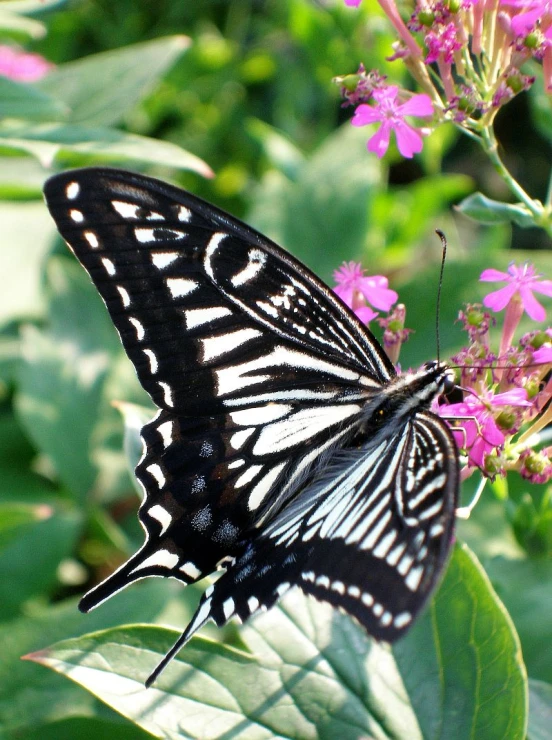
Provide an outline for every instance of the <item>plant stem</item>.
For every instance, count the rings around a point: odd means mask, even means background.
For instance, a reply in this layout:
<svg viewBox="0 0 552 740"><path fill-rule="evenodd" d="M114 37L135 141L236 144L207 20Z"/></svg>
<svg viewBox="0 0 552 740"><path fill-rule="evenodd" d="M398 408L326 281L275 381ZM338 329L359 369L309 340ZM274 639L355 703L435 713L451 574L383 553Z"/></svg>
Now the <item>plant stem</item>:
<svg viewBox="0 0 552 740"><path fill-rule="evenodd" d="M526 207L532 215L535 221L535 225L539 226L545 229L547 233L552 234L552 224L548 221L543 207L541 203L531 198L513 177L502 161L498 153L498 146L492 125L482 128L480 142L494 167L497 172L508 186L510 190Z"/></svg>

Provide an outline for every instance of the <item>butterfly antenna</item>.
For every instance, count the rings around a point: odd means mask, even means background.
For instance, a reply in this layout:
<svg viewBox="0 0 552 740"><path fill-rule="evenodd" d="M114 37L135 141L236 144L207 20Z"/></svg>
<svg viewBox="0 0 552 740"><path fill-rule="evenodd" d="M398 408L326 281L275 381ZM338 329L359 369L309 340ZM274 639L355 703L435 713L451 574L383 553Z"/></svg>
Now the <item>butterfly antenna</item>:
<svg viewBox="0 0 552 740"><path fill-rule="evenodd" d="M438 284L436 306L436 333L437 355L437 362L440 363L440 316L441 294L446 256L447 244L446 238L443 232L439 230L435 230L440 239L442 244L442 257L439 277Z"/></svg>

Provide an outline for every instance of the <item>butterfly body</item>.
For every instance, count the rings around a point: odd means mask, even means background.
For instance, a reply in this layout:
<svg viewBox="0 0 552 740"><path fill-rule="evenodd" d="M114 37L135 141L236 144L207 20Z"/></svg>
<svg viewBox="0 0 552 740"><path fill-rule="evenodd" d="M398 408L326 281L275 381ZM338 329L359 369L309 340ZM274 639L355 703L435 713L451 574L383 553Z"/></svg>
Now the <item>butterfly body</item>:
<svg viewBox="0 0 552 740"><path fill-rule="evenodd" d="M455 444L445 423L430 411L431 402L446 388L447 368L433 362L408 375L398 375L373 336L324 284L299 262L254 230L191 195L153 179L118 170L90 168L52 177L45 186L46 200L61 233L89 273L104 300L141 383L160 411L143 429L144 454L135 472L146 493L139 514L147 538L142 548L117 571L83 598L80 606L85 612L138 578L153 575L171 576L191 584L224 564L224 573L202 598L197 613L169 657L209 618L221 625L235 614L243 619L271 605L291 586L347 610L378 639L393 640L409 628L438 579L451 546L458 489L458 464Z"/></svg>

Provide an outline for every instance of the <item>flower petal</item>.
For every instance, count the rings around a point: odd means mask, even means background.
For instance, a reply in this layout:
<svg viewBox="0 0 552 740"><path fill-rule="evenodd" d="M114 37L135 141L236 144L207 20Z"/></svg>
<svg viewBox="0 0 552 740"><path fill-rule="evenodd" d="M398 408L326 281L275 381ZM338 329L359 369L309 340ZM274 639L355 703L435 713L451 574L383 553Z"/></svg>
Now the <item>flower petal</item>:
<svg viewBox="0 0 552 740"><path fill-rule="evenodd" d="M508 281L512 278L509 274L492 268L488 268L481 273L479 280L482 281Z"/></svg>
<svg viewBox="0 0 552 740"><path fill-rule="evenodd" d="M434 111L431 99L427 94L420 94L415 95L403 104L398 107L398 112L401 116L410 115L420 117L428 117L433 115Z"/></svg>
<svg viewBox="0 0 552 740"><path fill-rule="evenodd" d="M391 124L388 120L382 122L381 126L377 132L368 140L367 145L368 150L374 153L380 158L384 156L387 151L389 143Z"/></svg>
<svg viewBox="0 0 552 740"><path fill-rule="evenodd" d="M356 109L353 117L351 121L352 125L358 127L381 121L382 115L378 109L367 104L361 104Z"/></svg>
<svg viewBox="0 0 552 740"><path fill-rule="evenodd" d="M397 143L400 154L406 158L411 158L422 150L423 146L422 136L417 131L402 120L397 120L394 127Z"/></svg>
<svg viewBox="0 0 552 740"><path fill-rule="evenodd" d="M485 296L483 300L483 305L497 312L504 309L510 301L513 296L516 292L516 286L512 284L509 284L504 287L496 291L494 291Z"/></svg>
<svg viewBox="0 0 552 740"><path fill-rule="evenodd" d="M546 312L544 308L533 295L532 290L533 286L522 285L519 286L519 291L524 309L531 319L537 322L543 322L546 318Z"/></svg>

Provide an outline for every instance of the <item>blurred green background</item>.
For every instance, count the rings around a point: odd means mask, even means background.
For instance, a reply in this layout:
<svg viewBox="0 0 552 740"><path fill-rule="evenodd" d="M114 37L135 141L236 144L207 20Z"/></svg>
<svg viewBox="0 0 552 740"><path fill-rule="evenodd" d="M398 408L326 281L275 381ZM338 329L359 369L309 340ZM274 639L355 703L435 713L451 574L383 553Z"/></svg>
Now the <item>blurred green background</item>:
<svg viewBox="0 0 552 740"><path fill-rule="evenodd" d="M0 43L19 44L58 65L45 78L30 85L0 78L0 520L0 736L19 738L117 738L218 736L150 724L147 711L126 708L39 665L18 660L21 655L85 633L133 622L185 625L200 592L156 579L130 589L87 617L77 613L77 597L127 558L143 542L135 511L140 503L124 450L124 423L113 399L149 407L100 300L83 271L59 239L40 196L47 175L72 166L107 164L134 169L175 182L242 218L293 252L328 282L343 260L360 260L370 274L385 273L407 307L406 325L416 330L400 355L403 369L436 357L435 305L441 246L434 229L442 229L450 240L441 311L441 355L446 358L464 342L456 317L464 302L480 300L486 291L477 281L482 269L530 259L547 276L552 275L549 238L536 229L523 230L506 223L479 225L456 212L453 207L476 189L497 200L508 198L503 185L474 144L446 125L425 140L423 153L411 161L401 160L394 147L382 162L366 152L367 131L350 127L351 109L343 108L333 76L356 71L360 62L405 83L399 64L386 62L393 38L377 3L365 0L359 12L345 7L341 0L240 0L229 2L110 1L1 2ZM485 565L486 577L460 549L454 557L454 588L466 587L463 598L440 597L416 634L393 654L421 735L408 726L388 731L312 719L312 737L437 737L444 722L447 737L514 738L525 736L527 672L531 699L529 738L544 738L552 720L552 510L548 490L513 479L507 490L499 484L488 491L469 522L459 524L459 533ZM552 159L550 102L538 84L503 110L497 125L506 163L529 192L544 199ZM437 684L470 699L466 726L450 727L445 703L418 696L411 675L428 639L447 641L447 630L493 617L492 636L465 635L473 655L472 676L453 675L454 651L434 659ZM481 664L509 651L516 656L481 687ZM266 735L256 726L234 737L282 736L281 726L267 722ZM209 635L243 646L236 627ZM308 736L299 724L285 728L289 737ZM361 704L372 723L379 709ZM99 702L98 695L126 718ZM516 650L518 631L524 658ZM487 690L493 710L484 707ZM506 732L499 718L509 718Z"/></svg>

